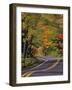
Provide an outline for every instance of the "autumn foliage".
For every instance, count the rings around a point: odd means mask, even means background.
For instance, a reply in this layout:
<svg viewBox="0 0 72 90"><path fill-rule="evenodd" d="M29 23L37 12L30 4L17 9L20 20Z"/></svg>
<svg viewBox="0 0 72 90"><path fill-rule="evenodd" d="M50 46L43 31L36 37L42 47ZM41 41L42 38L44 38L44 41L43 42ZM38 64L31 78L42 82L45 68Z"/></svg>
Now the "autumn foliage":
<svg viewBox="0 0 72 90"><path fill-rule="evenodd" d="M58 39L62 39L63 41L63 34L58 34L57 37Z"/></svg>
<svg viewBox="0 0 72 90"><path fill-rule="evenodd" d="M59 50L60 54L64 53L63 52L63 34L58 34L57 37L57 41L56 45Z"/></svg>
<svg viewBox="0 0 72 90"><path fill-rule="evenodd" d="M51 35L47 32L49 31L44 31L42 37L42 44L44 48L48 48L52 43L52 41L49 41L49 36Z"/></svg>
<svg viewBox="0 0 72 90"><path fill-rule="evenodd" d="M51 14L44 14L36 13L38 14L34 13L22 13L21 16L22 24L21 22L22 30L22 53L24 57L24 58L31 57L31 55L35 56L36 55L47 55L56 56L60 55L61 52L62 55L63 49L63 33L62 35L63 31L63 15ZM60 53L58 53L59 50ZM53 40L54 39L56 40Z"/></svg>

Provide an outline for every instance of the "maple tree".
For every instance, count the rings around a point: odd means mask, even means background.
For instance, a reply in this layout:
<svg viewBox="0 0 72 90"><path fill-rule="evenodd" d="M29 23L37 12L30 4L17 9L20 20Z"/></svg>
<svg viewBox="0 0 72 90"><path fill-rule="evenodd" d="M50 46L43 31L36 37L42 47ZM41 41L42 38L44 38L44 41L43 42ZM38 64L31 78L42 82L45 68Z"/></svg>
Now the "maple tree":
<svg viewBox="0 0 72 90"><path fill-rule="evenodd" d="M57 39L58 37L58 45L57 45L59 49L61 54L63 53L63 34L58 34Z"/></svg>
<svg viewBox="0 0 72 90"><path fill-rule="evenodd" d="M59 33L59 35L58 33L54 41L53 45L58 48L60 56L61 55L63 54L63 33Z"/></svg>
<svg viewBox="0 0 72 90"><path fill-rule="evenodd" d="M48 31L44 31L42 37L42 45L45 51L45 56L47 52L46 48L47 49L48 49L50 45L51 46L52 45L52 41L49 40L49 37L50 35Z"/></svg>

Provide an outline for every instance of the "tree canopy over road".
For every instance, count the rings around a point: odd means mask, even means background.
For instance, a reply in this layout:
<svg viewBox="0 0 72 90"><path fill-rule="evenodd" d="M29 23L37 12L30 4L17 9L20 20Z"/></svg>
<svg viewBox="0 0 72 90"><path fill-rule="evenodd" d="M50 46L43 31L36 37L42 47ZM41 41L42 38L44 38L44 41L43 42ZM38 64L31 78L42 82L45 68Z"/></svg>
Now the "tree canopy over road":
<svg viewBox="0 0 72 90"><path fill-rule="evenodd" d="M61 46L62 48L63 38L59 38L58 36L63 36L63 15L59 14L61 15L55 14L41 14L27 13L23 13L21 14L22 20L21 18L22 22L22 37L23 35L22 42L24 42L26 40L31 40L29 44L32 44L32 47L35 49L39 49L37 48L43 47L43 52L44 50L44 49L48 49L47 52L46 54L46 51L45 50L46 55L48 54L49 55L53 55L54 57L53 53L54 53L56 57L57 56L62 53L60 51L61 48L58 48Z"/></svg>
<svg viewBox="0 0 72 90"><path fill-rule="evenodd" d="M62 57L63 53L63 15L61 14L46 14L40 13L42 14L38 13L28 13L22 12L21 15L21 19L22 35L22 52L23 58L31 58L33 56L49 56L58 57Z"/></svg>

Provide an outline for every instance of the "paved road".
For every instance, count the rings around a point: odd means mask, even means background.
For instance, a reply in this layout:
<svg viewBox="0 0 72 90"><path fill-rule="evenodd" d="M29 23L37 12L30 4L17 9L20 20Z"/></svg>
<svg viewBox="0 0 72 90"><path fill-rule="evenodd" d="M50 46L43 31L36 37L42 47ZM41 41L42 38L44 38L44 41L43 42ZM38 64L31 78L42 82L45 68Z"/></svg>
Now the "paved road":
<svg viewBox="0 0 72 90"><path fill-rule="evenodd" d="M58 58L58 60L56 58L44 57L42 58L42 57L39 57L41 61L41 59L43 60L44 59L44 62L34 67L28 68L28 69L26 69L24 68L22 72L22 76L28 77L28 76L32 76L33 77L33 76L47 76L50 75L51 76L51 75L62 75L63 74L63 60L59 58ZM45 58L45 59L44 58ZM59 60L59 61L58 61Z"/></svg>

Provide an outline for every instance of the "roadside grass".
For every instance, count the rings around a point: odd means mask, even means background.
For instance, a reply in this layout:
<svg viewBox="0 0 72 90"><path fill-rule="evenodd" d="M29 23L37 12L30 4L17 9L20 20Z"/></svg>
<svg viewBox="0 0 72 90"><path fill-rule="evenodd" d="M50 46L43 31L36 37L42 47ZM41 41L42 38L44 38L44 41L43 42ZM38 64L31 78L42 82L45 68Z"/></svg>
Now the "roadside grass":
<svg viewBox="0 0 72 90"><path fill-rule="evenodd" d="M26 67L31 66L35 64L39 64L41 62L33 58L24 58L26 59L22 58L22 67Z"/></svg>

